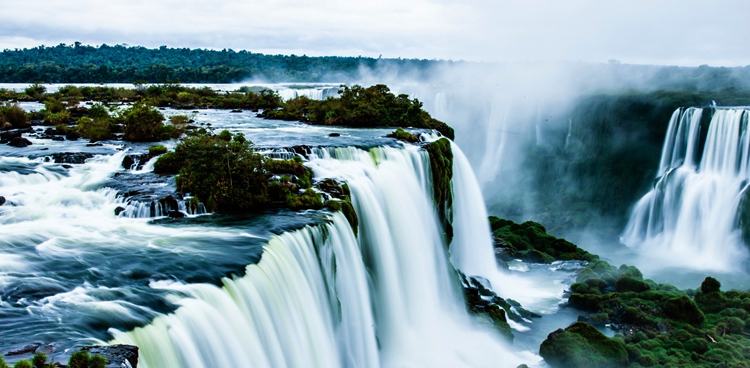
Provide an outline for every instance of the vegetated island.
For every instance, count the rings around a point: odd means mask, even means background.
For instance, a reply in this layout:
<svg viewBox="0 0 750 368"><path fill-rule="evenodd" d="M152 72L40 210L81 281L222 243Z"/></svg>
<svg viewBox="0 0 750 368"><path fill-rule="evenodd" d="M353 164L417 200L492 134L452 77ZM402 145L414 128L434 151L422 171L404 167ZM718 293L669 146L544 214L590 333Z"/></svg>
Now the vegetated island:
<svg viewBox="0 0 750 368"><path fill-rule="evenodd" d="M708 276L696 289L681 290L673 286L644 279L642 273L634 266L623 265L616 267L567 241L548 234L541 224L529 221L519 224L494 217L489 219L500 261L520 258L531 263L578 260L586 262L568 292L568 306L580 312L579 321L565 328L553 331L541 345L539 353L547 363L556 368L613 367L750 367L750 291L722 291L718 280ZM516 307L517 303L500 298L482 286L478 280L464 280L466 301L470 310L486 318L512 339L507 319L536 318L532 313ZM597 329L607 326L617 333L609 339Z"/></svg>

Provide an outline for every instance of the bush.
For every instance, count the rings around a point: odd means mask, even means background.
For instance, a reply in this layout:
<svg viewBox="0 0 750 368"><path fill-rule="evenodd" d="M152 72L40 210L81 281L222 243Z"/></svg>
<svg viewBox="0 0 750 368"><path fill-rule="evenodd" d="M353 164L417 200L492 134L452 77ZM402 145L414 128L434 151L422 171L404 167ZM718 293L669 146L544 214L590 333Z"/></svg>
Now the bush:
<svg viewBox="0 0 750 368"><path fill-rule="evenodd" d="M162 140L164 131L164 117L159 110L151 106L139 102L127 109L123 111L122 115L124 118L124 134L123 139L128 141L137 142L153 142Z"/></svg>
<svg viewBox="0 0 750 368"><path fill-rule="evenodd" d="M90 357L88 352L84 351L78 351L73 353L69 359L68 364L69 368L88 368L89 364Z"/></svg>
<svg viewBox="0 0 750 368"><path fill-rule="evenodd" d="M13 128L23 128L29 125L28 122L28 114L21 108L17 104L13 103L7 103L0 106L0 127L5 123L9 123Z"/></svg>
<svg viewBox="0 0 750 368"><path fill-rule="evenodd" d="M113 137L110 120L108 119L99 118L93 119L87 117L83 117L78 120L76 131L84 138L94 141L107 140Z"/></svg>
<svg viewBox="0 0 750 368"><path fill-rule="evenodd" d="M100 355L94 355L94 356L90 358L88 367L91 368L105 368L108 362L108 360L104 357Z"/></svg>
<svg viewBox="0 0 750 368"><path fill-rule="evenodd" d="M47 358L46 354L42 353L39 353L35 354L32 360L34 368L46 368L47 366L46 364Z"/></svg>
<svg viewBox="0 0 750 368"><path fill-rule="evenodd" d="M13 367L16 368L33 368L32 363L27 360L19 360L21 361L16 362Z"/></svg>
<svg viewBox="0 0 750 368"><path fill-rule="evenodd" d="M247 141L242 134L232 134L222 132L219 136L203 135L185 138L174 151L162 155L155 164L155 173L171 173L178 172L177 185L179 190L190 193L204 203L209 211L220 210L240 210L254 208L266 203L268 196L268 181L265 175L264 164L266 158L255 152L251 142Z"/></svg>

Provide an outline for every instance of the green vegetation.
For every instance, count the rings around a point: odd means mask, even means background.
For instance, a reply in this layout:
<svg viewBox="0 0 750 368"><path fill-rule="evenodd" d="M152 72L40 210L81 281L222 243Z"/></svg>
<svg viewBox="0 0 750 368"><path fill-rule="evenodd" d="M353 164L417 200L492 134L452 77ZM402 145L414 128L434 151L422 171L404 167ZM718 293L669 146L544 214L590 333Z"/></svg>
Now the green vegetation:
<svg viewBox="0 0 750 368"><path fill-rule="evenodd" d="M545 341L540 345L540 354L548 364L554 367L577 368L598 368L621 367L627 366L629 359L624 343L616 339L610 339L605 336L594 327L582 322L577 322L564 329L559 329L551 333Z"/></svg>
<svg viewBox="0 0 750 368"><path fill-rule="evenodd" d="M28 49L3 50L0 54L0 83L32 83L38 81L49 83L131 83L139 81L158 83L177 81L197 83L227 83L250 79L264 80L271 82L292 82L349 81L359 79L361 67L398 69L411 76L427 75L433 66L453 64L451 61L444 61L409 59L386 59L362 57L314 57L290 55L267 55L246 51L194 49L161 47L156 50L138 46L131 47L116 45L87 46L77 42L72 45L62 44L50 47L41 46Z"/></svg>
<svg viewBox="0 0 750 368"><path fill-rule="evenodd" d="M684 291L667 284L658 284L650 280L644 280L638 268L624 265L617 269L600 259L589 264L577 277L577 282L571 286L570 305L588 313L587 320L593 324L611 324L624 334L618 334L614 339L624 343L631 366L690 366L713 367L726 362L729 367L749 367L750 351L746 348L750 343L750 292L727 291L722 293L718 280L708 277L697 291L690 290Z"/></svg>
<svg viewBox="0 0 750 368"><path fill-rule="evenodd" d="M226 211L256 208L268 202L269 185L264 168L264 158L253 149L252 143L246 140L242 134L231 135L227 130L216 136L205 134L186 138L176 147L175 151L163 154L155 163L155 172L165 174L177 174L177 190L190 193L204 203L209 211Z"/></svg>
<svg viewBox="0 0 750 368"><path fill-rule="evenodd" d="M516 259L537 263L550 263L556 260L580 260L593 261L599 258L595 255L591 254L564 239L559 239L546 233L546 229L541 224L530 221L519 224L490 215L489 220L491 229L493 233L495 247L504 250L499 256L505 261Z"/></svg>
<svg viewBox="0 0 750 368"><path fill-rule="evenodd" d="M22 128L29 126L27 113L15 103L5 103L0 105L0 130L4 130Z"/></svg>
<svg viewBox="0 0 750 368"><path fill-rule="evenodd" d="M106 358L100 355L91 355L86 351L81 350L74 353L71 356L68 363L69 368L104 368L108 362Z"/></svg>
<svg viewBox="0 0 750 368"><path fill-rule="evenodd" d="M450 210L452 206L452 189L451 182L453 175L453 155L450 143L447 139L441 138L425 146L430 158L433 187L433 192L435 203L442 225L446 232L446 243L449 245L453 237L452 218L450 218Z"/></svg>
<svg viewBox="0 0 750 368"><path fill-rule="evenodd" d="M155 156L166 153L168 150L165 146L161 145L154 145L156 146L151 146L148 151L150 156Z"/></svg>
<svg viewBox="0 0 750 368"><path fill-rule="evenodd" d="M400 140L410 143L416 143L420 140L419 139L418 137L406 131L400 127L393 132L387 135L386 137L394 138Z"/></svg>
<svg viewBox="0 0 750 368"><path fill-rule="evenodd" d="M359 127L407 127L431 129L435 129L450 139L454 138L454 130L444 123L432 118L427 112L422 109L422 103L416 99L412 100L406 94L395 96L386 85L376 85L366 88L356 85L351 87L341 86L340 98L329 98L322 101L312 100L305 97L299 97L286 102L281 109L266 111L265 116L270 119L293 120L305 121L312 124Z"/></svg>

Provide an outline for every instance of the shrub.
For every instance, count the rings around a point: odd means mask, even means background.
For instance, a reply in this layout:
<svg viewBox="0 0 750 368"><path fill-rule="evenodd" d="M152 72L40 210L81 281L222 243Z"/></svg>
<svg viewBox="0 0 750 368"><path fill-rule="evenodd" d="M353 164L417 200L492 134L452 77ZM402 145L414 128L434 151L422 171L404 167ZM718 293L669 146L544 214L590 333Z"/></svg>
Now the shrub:
<svg viewBox="0 0 750 368"><path fill-rule="evenodd" d="M46 368L47 366L46 364L47 358L46 354L42 353L39 353L35 354L32 360L34 368Z"/></svg>
<svg viewBox="0 0 750 368"><path fill-rule="evenodd" d="M123 139L128 141L139 142L152 142L162 140L164 129L164 116L156 108L139 102L127 109L123 111L122 115L124 118L124 134Z"/></svg>
<svg viewBox="0 0 750 368"><path fill-rule="evenodd" d="M37 100L41 99L42 95L46 92L46 87L43 86L38 83L34 83L34 84L28 87L24 90L24 93L30 97Z"/></svg>
<svg viewBox="0 0 750 368"><path fill-rule="evenodd" d="M254 208L266 203L268 196L268 181L265 175L264 164L265 158L256 152L251 143L241 134L232 135L228 132L222 132L219 136L203 135L185 138L174 151L162 155L155 164L155 173L171 173L178 172L177 185L179 190L190 193L204 203L209 211L220 210L240 210Z"/></svg>
<svg viewBox="0 0 750 368"><path fill-rule="evenodd" d="M97 141L109 139L113 136L109 119L99 118L92 119L87 117L83 117L78 120L76 130L82 137L93 141Z"/></svg>
<svg viewBox="0 0 750 368"><path fill-rule="evenodd" d="M13 103L7 103L0 106L0 127L5 123L9 123L13 128L22 128L28 126L28 114L21 108L17 104Z"/></svg>
<svg viewBox="0 0 750 368"><path fill-rule="evenodd" d="M33 368L32 363L27 360L19 360L21 361L16 362L13 367L16 368Z"/></svg>
<svg viewBox="0 0 750 368"><path fill-rule="evenodd" d="M90 358L88 367L91 368L105 368L108 362L108 360L104 357L100 355L94 355L94 356Z"/></svg>
<svg viewBox="0 0 750 368"><path fill-rule="evenodd" d="M88 368L90 357L88 352L84 351L78 351L73 353L69 359L68 364L69 368Z"/></svg>

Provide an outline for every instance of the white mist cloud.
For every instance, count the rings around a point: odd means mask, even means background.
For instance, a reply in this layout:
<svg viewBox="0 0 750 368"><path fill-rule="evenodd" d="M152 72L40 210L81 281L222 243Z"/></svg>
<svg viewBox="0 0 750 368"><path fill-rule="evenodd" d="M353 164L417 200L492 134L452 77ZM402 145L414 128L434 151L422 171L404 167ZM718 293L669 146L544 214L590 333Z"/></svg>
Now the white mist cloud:
<svg viewBox="0 0 750 368"><path fill-rule="evenodd" d="M255 52L318 55L350 55L455 59L490 61L541 61L564 60L599 62L615 59L630 63L738 65L750 65L750 48L745 47L750 33L750 23L745 19L750 12L750 2L743 0L725 0L710 2L691 0L568 0L564 1L542 0L507 1L473 0L367 0L349 1L265 0L243 1L231 0L219 2L195 0L135 1L64 0L60 1L27 0L22 2L3 1L0 17L0 48L31 47L41 44L52 45L77 41L90 44L123 43L153 47L164 45L186 47L247 49Z"/></svg>

